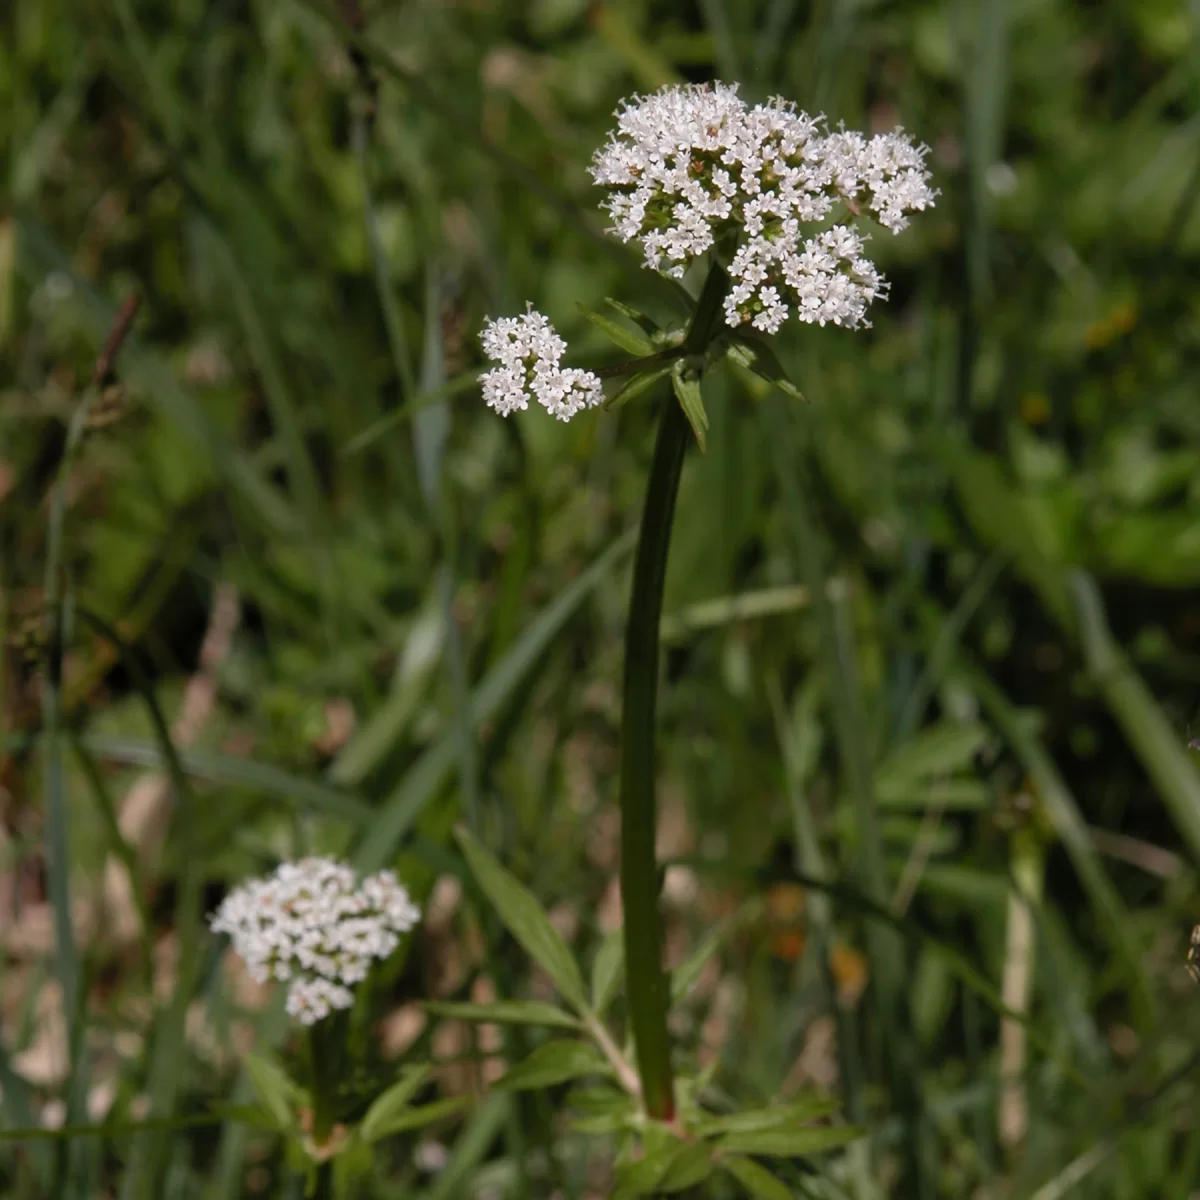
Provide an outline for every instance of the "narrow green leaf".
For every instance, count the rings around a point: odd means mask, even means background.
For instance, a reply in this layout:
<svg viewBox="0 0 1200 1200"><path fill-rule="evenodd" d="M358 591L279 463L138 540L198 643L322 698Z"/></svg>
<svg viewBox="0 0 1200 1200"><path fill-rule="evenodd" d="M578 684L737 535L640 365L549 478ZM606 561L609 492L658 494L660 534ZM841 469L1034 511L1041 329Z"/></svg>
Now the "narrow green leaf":
<svg viewBox="0 0 1200 1200"><path fill-rule="evenodd" d="M509 1070L494 1086L502 1090L531 1090L544 1088L588 1075L607 1073L610 1069L606 1061L590 1043L580 1041L554 1040L539 1046L521 1062Z"/></svg>
<svg viewBox="0 0 1200 1200"><path fill-rule="evenodd" d="M293 1106L297 1090L296 1085L278 1064L264 1057L249 1052L244 1059L246 1069L257 1097L280 1131L284 1132L294 1129L296 1124Z"/></svg>
<svg viewBox="0 0 1200 1200"><path fill-rule="evenodd" d="M692 1124L692 1129L698 1136L711 1137L721 1134L747 1133L776 1129L786 1125L796 1125L832 1114L837 1108L835 1103L822 1097L814 1096L785 1105L712 1116L706 1115Z"/></svg>
<svg viewBox="0 0 1200 1200"><path fill-rule="evenodd" d="M876 771L876 785L881 791L886 788L901 791L913 783L925 781L935 776L962 771L970 767L975 756L989 740L989 732L983 724L942 721L918 733L887 756Z"/></svg>
<svg viewBox="0 0 1200 1200"><path fill-rule="evenodd" d="M704 406L699 378L695 375L685 359L678 359L672 366L672 383L675 394L689 422L701 451L705 451L708 420Z"/></svg>
<svg viewBox="0 0 1200 1200"><path fill-rule="evenodd" d="M449 1162L420 1200L456 1200L470 1193L467 1181L493 1143L500 1128L511 1110L512 1099L505 1094L494 1094L480 1103L455 1139Z"/></svg>
<svg viewBox="0 0 1200 1200"><path fill-rule="evenodd" d="M428 1077L432 1069L429 1064L415 1064L405 1068L399 1079L376 1098L369 1108L360 1125L359 1133L366 1142L372 1142L384 1136L392 1121L407 1110L409 1103Z"/></svg>
<svg viewBox="0 0 1200 1200"><path fill-rule="evenodd" d="M338 788L296 774L270 764L205 749L180 749L176 751L182 771L188 775L273 796L301 810L321 813L357 824L364 824L372 819L374 811L359 798ZM161 750L154 743L133 739L92 735L81 739L83 748L98 758L113 762L164 769L168 765Z"/></svg>
<svg viewBox="0 0 1200 1200"><path fill-rule="evenodd" d="M580 1012L586 1008L586 997L582 976L569 948L534 895L497 861L469 831L461 826L456 832L457 839L476 880L513 936L550 977L565 999Z"/></svg>
<svg viewBox="0 0 1200 1200"><path fill-rule="evenodd" d="M628 1111L585 1115L587 1116L570 1114L567 1122L570 1129L576 1132L592 1136L604 1136L616 1134L630 1125L632 1118Z"/></svg>
<svg viewBox="0 0 1200 1200"><path fill-rule="evenodd" d="M650 340L635 330L631 330L608 317L579 305L580 310L583 316L610 339L615 345L636 356L642 357L652 354L656 348Z"/></svg>
<svg viewBox="0 0 1200 1200"><path fill-rule="evenodd" d="M606 297L605 301L611 308L636 324L653 340L656 335L661 334L661 327L651 318L637 309L611 297Z"/></svg>
<svg viewBox="0 0 1200 1200"><path fill-rule="evenodd" d="M420 1106L399 1108L388 1117L377 1122L369 1138L364 1130L361 1134L365 1142L371 1143L402 1132L424 1127L446 1117L463 1111L473 1103L471 1095L446 1098Z"/></svg>
<svg viewBox="0 0 1200 1200"><path fill-rule="evenodd" d="M734 1157L722 1161L721 1167L747 1190L755 1200L793 1200L793 1192L765 1168L751 1159Z"/></svg>
<svg viewBox="0 0 1200 1200"><path fill-rule="evenodd" d="M880 812L924 810L936 805L946 812L978 811L990 809L994 801L993 794L982 781L971 779L941 779L901 785L878 786L876 796Z"/></svg>
<svg viewBox="0 0 1200 1200"><path fill-rule="evenodd" d="M550 1027L577 1030L581 1028L581 1022L572 1015L549 1003L537 1001L500 1001L483 1004L460 1002L428 1001L421 1005L425 1010L435 1015L475 1022L489 1022Z"/></svg>
<svg viewBox="0 0 1200 1200"><path fill-rule="evenodd" d="M668 365L646 370L632 376L610 397L605 401L603 407L607 410L615 410L624 406L627 402L648 389L660 380L672 372L672 365Z"/></svg>
<svg viewBox="0 0 1200 1200"><path fill-rule="evenodd" d="M763 909L763 900L754 899L745 903L739 910L720 921L686 960L671 973L671 1003L676 1004L685 998L690 989L698 979L706 963L732 933L760 915Z"/></svg>
<svg viewBox="0 0 1200 1200"><path fill-rule="evenodd" d="M642 1159L619 1166L617 1173L617 1188L613 1200L618 1200L652 1194L659 1191L659 1185L676 1160L688 1146L680 1140L673 1137L657 1145L644 1145Z"/></svg>
<svg viewBox="0 0 1200 1200"><path fill-rule="evenodd" d="M1109 630L1100 592L1092 578L1081 570L1068 575L1068 586L1078 619L1079 634L1088 670L1129 743L1155 785L1179 833L1194 855L1200 857L1200 776L1175 728L1126 654L1118 647Z"/></svg>
<svg viewBox="0 0 1200 1200"><path fill-rule="evenodd" d="M770 345L750 335L734 333L730 341L728 353L730 358L759 377L773 384L790 397L801 401L805 399L802 393L792 384Z"/></svg>
<svg viewBox="0 0 1200 1200"><path fill-rule="evenodd" d="M624 951L623 930L618 927L609 934L601 944L593 962L591 981L592 1008L598 1016L603 1016L614 998L624 971Z"/></svg>
<svg viewBox="0 0 1200 1200"><path fill-rule="evenodd" d="M686 1145L674 1159L658 1183L656 1190L661 1193L668 1194L680 1192L699 1185L714 1171L710 1147L699 1141Z"/></svg>
<svg viewBox="0 0 1200 1200"><path fill-rule="evenodd" d="M854 1126L823 1126L788 1130L776 1129L754 1130L726 1135L719 1143L719 1148L730 1153L779 1157L801 1157L839 1147L857 1139L865 1134L865 1129Z"/></svg>

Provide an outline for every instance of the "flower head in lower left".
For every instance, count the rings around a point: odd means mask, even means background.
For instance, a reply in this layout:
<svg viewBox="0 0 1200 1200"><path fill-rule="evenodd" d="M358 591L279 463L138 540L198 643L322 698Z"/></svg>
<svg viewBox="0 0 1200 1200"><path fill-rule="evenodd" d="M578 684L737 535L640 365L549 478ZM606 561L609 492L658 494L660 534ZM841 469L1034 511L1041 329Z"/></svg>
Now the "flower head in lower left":
<svg viewBox="0 0 1200 1200"><path fill-rule="evenodd" d="M355 986L364 980L373 962L388 958L419 919L421 913L392 872L383 871L360 880L349 866L326 858L310 857L282 864L272 876L251 880L229 893L210 922L214 932L227 933L252 977L261 983L271 979L288 984L287 1011L305 1025L314 1025L332 1012L353 1007Z"/></svg>

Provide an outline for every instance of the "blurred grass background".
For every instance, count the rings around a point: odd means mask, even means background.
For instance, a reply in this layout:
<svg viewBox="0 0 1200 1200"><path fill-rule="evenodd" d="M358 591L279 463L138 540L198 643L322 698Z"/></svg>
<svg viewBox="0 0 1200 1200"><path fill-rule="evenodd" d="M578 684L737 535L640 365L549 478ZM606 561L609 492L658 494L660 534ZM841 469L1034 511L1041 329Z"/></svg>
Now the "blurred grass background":
<svg viewBox="0 0 1200 1200"><path fill-rule="evenodd" d="M1195 992L1183 965L1199 907L1200 773L1187 745L1200 703L1200 25L1183 0L702 0L272 0L11 0L0 13L0 137L7 165L0 219L0 896L0 1120L8 1129L113 1122L108 1136L0 1143L0 1192L20 1197L300 1195L275 1143L207 1107L248 1097L238 1054L285 1039L280 1011L218 957L200 922L228 883L306 849L350 853L363 868L397 864L429 910L424 934L371 998L373 1058L435 1054L444 1091L480 1087L504 1047L419 1013L420 998L528 994L527 966L463 888L449 829L465 816L551 909L585 961L615 922L615 779L620 649L631 545L659 394L564 426L532 411L505 422L483 409L475 382L480 321L535 303L591 366L613 357L578 311L609 296L669 315L670 295L604 232L585 168L622 96L678 81L737 80L751 102L779 93L854 129L905 128L927 143L940 203L901 237L871 243L893 289L868 332L787 328L778 349L807 406L721 373L706 383L710 448L686 464L669 573L660 753L669 955L677 963L725 916L746 911L676 1017L683 1061L721 1059L719 1090L734 1105L826 1086L873 1135L839 1159L792 1171L797 1196L1193 1197L1200 1177ZM606 1196L606 1146L564 1131L552 1096L496 1099L380 1161L367 1195ZM67 472L61 587L47 530L69 420L121 302L143 299L106 403ZM60 664L38 645L48 600L70 628ZM863 919L864 897L891 909L895 932ZM164 1122L132 1137L118 1127L149 1115ZM46 678L60 717L47 737ZM964 987L968 963L991 987Z"/></svg>

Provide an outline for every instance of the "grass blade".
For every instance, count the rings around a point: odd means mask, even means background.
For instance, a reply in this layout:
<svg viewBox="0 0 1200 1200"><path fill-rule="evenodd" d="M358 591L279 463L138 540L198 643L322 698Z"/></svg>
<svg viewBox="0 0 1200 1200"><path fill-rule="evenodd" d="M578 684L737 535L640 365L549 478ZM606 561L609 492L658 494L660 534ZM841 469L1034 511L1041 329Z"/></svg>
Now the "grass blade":
<svg viewBox="0 0 1200 1200"><path fill-rule="evenodd" d="M623 535L538 614L516 642L480 682L471 699L471 719L474 730L497 714L556 636L598 584L631 551L637 534L633 531ZM458 748L456 735L451 732L425 751L385 801L369 829L364 834L354 854L355 867L362 873L374 872L387 863L418 816L437 793L454 763Z"/></svg>

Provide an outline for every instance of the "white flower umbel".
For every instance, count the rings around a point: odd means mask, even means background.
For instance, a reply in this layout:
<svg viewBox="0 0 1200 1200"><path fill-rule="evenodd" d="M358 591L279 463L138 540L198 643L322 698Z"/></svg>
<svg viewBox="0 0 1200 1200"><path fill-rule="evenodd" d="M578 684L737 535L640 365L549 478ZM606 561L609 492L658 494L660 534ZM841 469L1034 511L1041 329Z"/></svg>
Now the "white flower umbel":
<svg viewBox="0 0 1200 1200"><path fill-rule="evenodd" d="M260 983L272 978L289 984L287 1011L305 1024L315 1024L334 1010L353 1006L353 986L365 979L372 960L385 960L398 947L400 936L415 926L421 914L393 873L386 870L359 881L352 869L330 859L310 857L282 864L272 876L247 882L227 895L210 923L214 932L229 934L237 954L244 960L250 975Z"/></svg>
<svg viewBox="0 0 1200 1200"><path fill-rule="evenodd" d="M604 399L601 381L596 375L582 369L561 367L560 361L567 348L566 342L556 333L546 317L527 306L526 314L519 317L506 317L486 322L480 337L487 357L500 364L479 377L485 402L503 416L527 408L531 394L555 417L565 421L581 410L599 405Z"/></svg>
<svg viewBox="0 0 1200 1200"><path fill-rule="evenodd" d="M724 256L733 283L724 305L728 325L748 323L773 334L792 315L804 323L864 325L867 306L887 287L864 253L864 238L849 222L869 209L879 224L896 234L907 225L907 213L932 207L935 198L924 163L927 147L914 145L902 130L869 138L854 132L826 133L822 117L810 117L779 97L750 109L738 96L736 86L670 86L648 97L635 97L617 111L618 127L594 158L593 179L612 194L602 205L614 221L613 231L624 241L639 241L649 268L679 279L697 257L717 247Z"/></svg>

